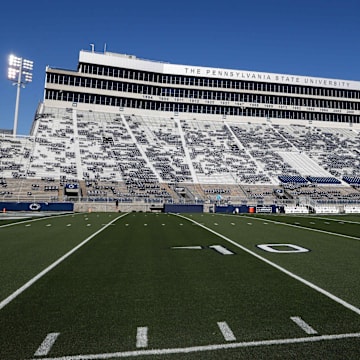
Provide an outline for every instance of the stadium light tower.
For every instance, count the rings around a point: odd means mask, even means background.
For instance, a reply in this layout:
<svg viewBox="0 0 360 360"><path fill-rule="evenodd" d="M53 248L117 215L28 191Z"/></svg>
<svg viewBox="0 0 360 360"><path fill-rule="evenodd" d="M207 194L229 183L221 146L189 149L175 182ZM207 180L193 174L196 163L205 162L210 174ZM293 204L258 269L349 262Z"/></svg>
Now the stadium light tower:
<svg viewBox="0 0 360 360"><path fill-rule="evenodd" d="M16 100L14 120L13 131L13 135L16 136L17 129L18 115L19 104L20 94L20 88L25 86L25 84L30 83L32 80L33 61L14 56L15 55L10 55L9 58L8 79L12 81L17 87L17 91Z"/></svg>

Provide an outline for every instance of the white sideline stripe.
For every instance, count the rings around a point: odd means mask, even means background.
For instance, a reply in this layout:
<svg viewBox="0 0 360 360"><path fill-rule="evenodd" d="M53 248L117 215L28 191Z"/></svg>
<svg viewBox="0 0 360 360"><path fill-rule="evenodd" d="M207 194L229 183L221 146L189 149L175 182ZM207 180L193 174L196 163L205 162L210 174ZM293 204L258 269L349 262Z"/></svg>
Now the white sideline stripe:
<svg viewBox="0 0 360 360"><path fill-rule="evenodd" d="M137 330L136 343L136 347L139 348L144 348L148 346L148 327L138 327Z"/></svg>
<svg viewBox="0 0 360 360"><path fill-rule="evenodd" d="M315 330L300 317L290 317L291 320L295 323L306 333L310 335L312 334L316 334L319 333Z"/></svg>
<svg viewBox="0 0 360 360"><path fill-rule="evenodd" d="M50 351L60 333L49 333L44 340L40 346L34 354L34 356L47 356Z"/></svg>
<svg viewBox="0 0 360 360"><path fill-rule="evenodd" d="M226 248L220 245L211 245L213 246L209 246L209 248L213 249L218 252L224 255L233 255L234 253Z"/></svg>
<svg viewBox="0 0 360 360"><path fill-rule="evenodd" d="M161 349L141 350L109 353L67 356L48 358L40 358L43 360L101 360L119 358L142 356L160 355L169 354L191 353L229 349L255 347L290 344L303 343L308 343L324 341L338 340L352 338L360 338L360 333L348 333L346 334L340 334L316 336L299 338L295 338L270 340L243 342L198 346L179 348L169 348ZM30 360L39 360L38 358Z"/></svg>
<svg viewBox="0 0 360 360"><path fill-rule="evenodd" d="M226 342L227 341L235 341L236 339L232 331L226 322L217 322L218 326Z"/></svg>
<svg viewBox="0 0 360 360"><path fill-rule="evenodd" d="M315 219L321 219L330 221L339 222L351 223L356 224L360 224L360 222L347 220L341 219L331 218L316 216ZM313 219L315 218L310 216L305 216L303 215L304 218L308 218Z"/></svg>
<svg viewBox="0 0 360 360"><path fill-rule="evenodd" d="M255 257L277 269L291 277L301 282L306 285L331 299L345 307L351 310L360 316L360 309L340 298L336 296L305 279L291 272L271 261L263 257L230 239L205 226L198 223L192 219L186 217L179 214L172 214L181 217L188 220L188 221L196 223L203 228L232 244Z"/></svg>
<svg viewBox="0 0 360 360"><path fill-rule="evenodd" d="M277 224L293 227L295 227L298 229L300 228L306 230L323 233L341 237L343 237L358 240L360 241L360 238L343 234L326 231L325 230L315 229L301 225L295 225L281 222L273 220L266 219L266 221L271 222ZM252 220L261 220L263 221L265 219L253 217ZM249 217L245 215L244 215L243 217Z"/></svg>
<svg viewBox="0 0 360 360"><path fill-rule="evenodd" d="M33 222L43 220L48 220L51 218L56 218L68 216L72 215L72 216L76 215L80 215L81 213L76 214L70 213L68 214L52 216L50 215L31 219L8 224L0 225L0 228L4 227L13 226L26 223L29 222Z"/></svg>
<svg viewBox="0 0 360 360"><path fill-rule="evenodd" d="M19 288L9 296L0 302L0 310L2 309L13 300L37 281L58 265L93 238L100 233L117 220L122 217L126 216L129 213L126 213L121 215L114 219L105 226L100 229L91 235L86 239L71 250L50 265L30 280L21 287Z"/></svg>

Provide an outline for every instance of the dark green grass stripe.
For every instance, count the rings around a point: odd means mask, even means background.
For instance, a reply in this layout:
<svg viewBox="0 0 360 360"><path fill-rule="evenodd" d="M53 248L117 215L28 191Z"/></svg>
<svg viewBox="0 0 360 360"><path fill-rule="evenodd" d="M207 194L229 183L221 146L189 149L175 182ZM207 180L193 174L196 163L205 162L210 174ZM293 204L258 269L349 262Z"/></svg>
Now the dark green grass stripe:
<svg viewBox="0 0 360 360"><path fill-rule="evenodd" d="M338 297L301 277L293 273L273 262L263 257L241 245L236 242L213 230L201 224L190 218L188 218L178 214L175 215L185 219L186 219L211 232L223 239L255 257L277 269L295 279L299 281L313 289L319 292L338 303L347 308L351 310L360 316L360 309Z"/></svg>
<svg viewBox="0 0 360 360"><path fill-rule="evenodd" d="M360 240L359 233L360 235L360 222L348 222L342 221L338 219L325 219L321 217L298 216L258 215L241 215L250 219L259 220L265 220L279 223L290 226L303 228L310 229L314 231L322 232L345 237L352 238L356 240Z"/></svg>
<svg viewBox="0 0 360 360"><path fill-rule="evenodd" d="M253 217L228 215L213 215L209 214L197 215L188 215L215 230L266 258L310 281L354 305L360 308L360 271L359 267L360 249L360 241L351 239L334 234L334 235L322 232L316 232L304 227L285 226L280 222L275 222ZM258 248L259 244L275 244L293 244L311 250L304 254L280 254L267 252ZM273 215L272 219L282 218ZM216 220L218 226L213 225Z"/></svg>
<svg viewBox="0 0 360 360"><path fill-rule="evenodd" d="M41 271L93 233L110 220L114 218L117 214L93 213L91 214L74 214L70 216L56 216L43 218L35 221L30 221L13 226L9 226L0 228L0 300L5 298Z"/></svg>
<svg viewBox="0 0 360 360"><path fill-rule="evenodd" d="M181 218L170 215L140 214L129 214L128 216L110 226L2 310L0 325L0 358L8 360L31 358L48 333L61 333L48 356L54 358L72 359L82 353L85 359L92 354L110 354L136 351L136 327L149 327L149 349L165 349L186 348L225 343L216 323L220 321L227 321L239 342L245 343L286 339L297 339L304 336L303 331L290 320L290 316L300 316L315 328L321 335L358 333L360 326L360 318L346 308L243 251L201 227ZM259 347L248 346L231 350L227 348L202 353L203 358L231 359L270 358L261 355L269 346ZM236 252L234 256L223 256L207 247L215 244L221 244ZM322 346L329 346L334 350L345 341L358 342L357 338L321 342ZM174 250L173 246L198 245L203 246L204 250ZM287 349L296 344L284 344L275 347L274 355L281 346ZM309 352L300 354L305 358L312 353L308 342L297 347L309 345ZM194 352L182 357L188 359L199 354ZM173 353L171 359L179 359L181 354ZM253 356L248 351L258 351L259 356Z"/></svg>
<svg viewBox="0 0 360 360"><path fill-rule="evenodd" d="M123 214L114 219L97 231L87 238L82 242L50 265L14 292L6 298L0 302L0 310L1 310L18 296L26 290L50 271L60 264L67 258L88 242L104 230L109 226L120 218L121 218L128 214Z"/></svg>

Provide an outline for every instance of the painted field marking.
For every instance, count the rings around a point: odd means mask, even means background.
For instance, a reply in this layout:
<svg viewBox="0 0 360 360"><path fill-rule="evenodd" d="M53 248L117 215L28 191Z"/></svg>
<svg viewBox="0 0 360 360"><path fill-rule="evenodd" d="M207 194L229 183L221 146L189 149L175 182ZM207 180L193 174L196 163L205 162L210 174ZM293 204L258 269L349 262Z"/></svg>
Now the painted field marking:
<svg viewBox="0 0 360 360"><path fill-rule="evenodd" d="M360 338L360 333L347 333L345 334L339 334L316 336L311 336L299 338L293 338L269 340L242 342L232 342L224 344L216 344L208 345L177 348L154 349L148 350L140 350L108 353L80 355L73 355L49 358L42 358L42 360L102 360L119 358L143 356L148 356L172 354L185 354L212 351L231 349L241 348L258 347L280 345L290 344L309 343L327 341L356 338ZM39 360L39 358L31 359L32 360Z"/></svg>
<svg viewBox="0 0 360 360"><path fill-rule="evenodd" d="M226 322L217 322L217 324L226 342L227 341L236 341L236 337L234 335L232 331Z"/></svg>
<svg viewBox="0 0 360 360"><path fill-rule="evenodd" d="M356 221L346 220L342 219L330 218L320 216L316 216L316 219L321 219L336 222L343 222L347 223L360 224L360 222ZM307 216L303 215L304 218L308 218L313 219L315 218L312 216Z"/></svg>
<svg viewBox="0 0 360 360"><path fill-rule="evenodd" d="M208 248L215 250L217 252L222 255L234 255L234 252L233 252L229 250L225 247L221 245L211 245L209 246L179 246L171 247L171 249L175 249L196 250L205 250Z"/></svg>
<svg viewBox="0 0 360 360"><path fill-rule="evenodd" d="M34 354L34 356L47 356L50 351L60 333L49 333L39 347Z"/></svg>
<svg viewBox="0 0 360 360"><path fill-rule="evenodd" d="M234 241L215 231L205 226L198 223L199 226L223 239L255 257L277 269L291 277L301 282L307 286L320 293L321 293L336 302L349 309L359 315L360 315L360 309L340 298L325 290L305 279L295 274L273 262L263 257L243 246ZM195 222L195 221L184 216L179 214L172 214L174 215L189 220L187 221Z"/></svg>
<svg viewBox="0 0 360 360"><path fill-rule="evenodd" d="M289 244L260 244L255 246L265 251L276 253L300 253L309 252L310 250L306 248L297 245ZM288 248L288 250L284 250L276 249L280 247L281 248Z"/></svg>
<svg viewBox="0 0 360 360"><path fill-rule="evenodd" d="M30 280L14 292L9 296L0 302L0 310L12 301L23 292L31 286L37 281L58 265L75 252L89 241L100 233L117 220L127 215L129 213L125 213L112 220L105 226L101 228L72 249L35 276Z"/></svg>
<svg viewBox="0 0 360 360"><path fill-rule="evenodd" d="M32 222L44 220L50 220L48 219L52 217L50 216L43 216L45 217L40 217L26 220L12 223L1 225L0 224L0 228L11 226L13 226L30 222ZM71 213L70 214L58 215L53 218L57 218L66 216L70 216L74 217L76 215L81 215L81 213L75 214L75 215Z"/></svg>
<svg viewBox="0 0 360 360"><path fill-rule="evenodd" d="M319 333L315 330L300 317L290 317L291 320L295 323L306 333L310 335L313 335Z"/></svg>
<svg viewBox="0 0 360 360"><path fill-rule="evenodd" d="M204 248L201 246L179 246L175 247L172 247L172 249L183 249L187 250L185 249L194 250L201 250Z"/></svg>
<svg viewBox="0 0 360 360"><path fill-rule="evenodd" d="M136 343L136 347L139 348L144 348L148 346L148 327L138 327L137 330Z"/></svg>
<svg viewBox="0 0 360 360"><path fill-rule="evenodd" d="M234 253L229 250L221 245L212 245L208 247L212 249L213 249L223 255L233 255Z"/></svg>
<svg viewBox="0 0 360 360"><path fill-rule="evenodd" d="M335 236L343 237L352 239L359 240L360 242L360 238L339 233L336 233L318 229L316 229L304 226L295 226L295 225L267 219L267 221L278 225L282 225L292 227L300 228L305 230L323 233ZM252 220L256 220L260 221L264 219L254 217ZM244 217L248 218L249 217L245 215L242 217Z"/></svg>

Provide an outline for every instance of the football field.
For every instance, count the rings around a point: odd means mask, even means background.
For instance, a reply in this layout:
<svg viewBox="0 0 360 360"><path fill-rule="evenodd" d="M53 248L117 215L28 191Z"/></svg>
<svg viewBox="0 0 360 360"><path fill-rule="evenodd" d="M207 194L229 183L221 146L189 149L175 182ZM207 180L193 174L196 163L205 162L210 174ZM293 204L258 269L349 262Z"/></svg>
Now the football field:
<svg viewBox="0 0 360 360"><path fill-rule="evenodd" d="M143 359L360 359L360 216L298 216L129 213L82 213L23 219L0 220L0 360L22 359L78 360L134 358Z"/></svg>

